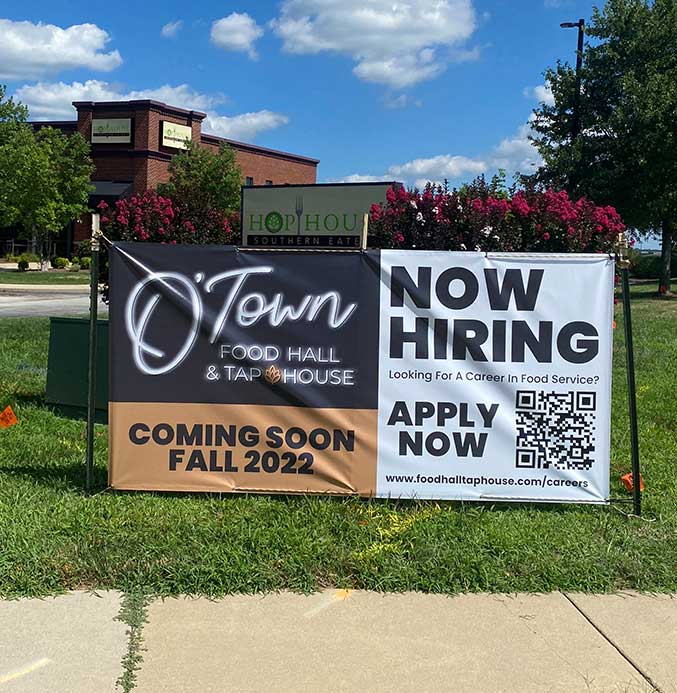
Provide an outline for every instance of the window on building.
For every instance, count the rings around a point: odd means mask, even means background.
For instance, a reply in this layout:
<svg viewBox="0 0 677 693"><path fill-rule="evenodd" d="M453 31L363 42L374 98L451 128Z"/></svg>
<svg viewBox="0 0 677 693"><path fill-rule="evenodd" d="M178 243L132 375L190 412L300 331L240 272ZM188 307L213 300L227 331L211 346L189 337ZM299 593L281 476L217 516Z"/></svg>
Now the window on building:
<svg viewBox="0 0 677 693"><path fill-rule="evenodd" d="M273 181L271 180L266 180L265 183L267 185L272 185L273 183Z"/></svg>
<svg viewBox="0 0 677 693"><path fill-rule="evenodd" d="M253 185L254 183L254 181L253 177L249 176L247 176L245 180L245 184L248 186Z"/></svg>

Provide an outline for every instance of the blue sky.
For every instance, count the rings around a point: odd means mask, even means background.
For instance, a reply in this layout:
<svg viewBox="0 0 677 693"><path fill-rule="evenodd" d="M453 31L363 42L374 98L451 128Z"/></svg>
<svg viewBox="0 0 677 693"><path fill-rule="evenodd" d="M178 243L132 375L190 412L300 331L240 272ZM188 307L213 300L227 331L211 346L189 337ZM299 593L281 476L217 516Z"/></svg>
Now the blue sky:
<svg viewBox="0 0 677 693"><path fill-rule="evenodd" d="M527 140L529 115L539 98L547 98L541 72L559 58L573 60L576 31L559 29L559 22L591 17L592 3L575 0L283 0L276 2L136 2L94 3L89 0L13 3L0 11L0 82L30 106L33 119L74 119L71 101L150 97L209 113L205 129L224 136L320 158L318 181L396 179L411 183L449 178L454 184L500 166L527 171L536 157Z"/></svg>

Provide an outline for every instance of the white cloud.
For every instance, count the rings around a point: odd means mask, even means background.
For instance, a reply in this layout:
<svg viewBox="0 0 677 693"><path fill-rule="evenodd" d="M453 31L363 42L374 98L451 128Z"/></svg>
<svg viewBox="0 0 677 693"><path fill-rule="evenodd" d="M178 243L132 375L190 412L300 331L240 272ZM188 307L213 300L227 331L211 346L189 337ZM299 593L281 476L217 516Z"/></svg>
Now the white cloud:
<svg viewBox="0 0 677 693"><path fill-rule="evenodd" d="M539 154L528 138L531 132L529 124L525 124L519 128L514 136L501 140L487 155L479 158L472 158L464 156L445 154L427 158L419 158L403 163L389 166L384 175L376 176L365 174L353 174L344 178L342 182L356 182L374 180L398 180L406 184L412 184L419 188L423 188L427 182L440 183L445 179L457 183L464 179L472 178L480 174L491 174L503 168L510 178L517 171L525 174L532 173L541 162Z"/></svg>
<svg viewBox="0 0 677 693"><path fill-rule="evenodd" d="M525 97L534 99L537 101L549 106L553 106L555 103L554 95L549 84L544 84L533 87L525 87L523 93Z"/></svg>
<svg viewBox="0 0 677 693"><path fill-rule="evenodd" d="M422 100L418 99L413 100L408 94L400 94L396 96L392 95L385 96L384 103L385 107L391 109L402 109L410 106L421 107L423 104Z"/></svg>
<svg viewBox="0 0 677 693"><path fill-rule="evenodd" d="M279 17L271 22L274 31L283 41L283 49L289 53L308 54L331 52L350 56L356 63L354 72L361 80L385 84L397 89L437 77L451 60L462 60L475 55L472 51L455 51L475 32L476 20L472 0L409 0L403 3L390 0L372 0L366 4L363 0L283 0Z"/></svg>
<svg viewBox="0 0 677 693"><path fill-rule="evenodd" d="M518 132L513 137L503 139L494 150L490 163L492 169L504 169L509 174L519 171L524 174L532 173L541 164L542 160L535 147L528 139L531 132L530 126L526 124L519 128Z"/></svg>
<svg viewBox="0 0 677 693"><path fill-rule="evenodd" d="M213 22L211 29L210 39L215 46L232 51L246 52L251 59L256 59L257 55L254 44L264 33L263 29L257 24L253 18L246 13L234 13Z"/></svg>
<svg viewBox="0 0 677 693"><path fill-rule="evenodd" d="M334 180L328 180L324 182L331 183L358 183L377 182L389 180L389 179L382 176L367 175L357 174L351 174L342 179Z"/></svg>
<svg viewBox="0 0 677 693"><path fill-rule="evenodd" d="M479 159L473 159L463 156L445 154L429 158L419 158L403 164L389 166L388 173L393 176L408 180L414 179L419 180L423 179L430 180L454 179L466 175L477 175L487 170L487 163Z"/></svg>
<svg viewBox="0 0 677 693"><path fill-rule="evenodd" d="M238 140L253 140L259 132L275 129L288 123L290 119L285 115L267 110L255 111L234 116L208 115L203 124L203 131L227 138Z"/></svg>
<svg viewBox="0 0 677 693"><path fill-rule="evenodd" d="M103 52L110 39L109 33L93 24L73 25L65 29L51 24L34 23L27 21L16 22L0 18L0 79L8 80L27 79L36 79L68 69L83 68L100 71L111 71L123 63L119 51Z"/></svg>
<svg viewBox="0 0 677 693"><path fill-rule="evenodd" d="M207 111L224 101L223 95L208 95L197 92L185 84L175 86L167 85L152 89L124 91L109 82L97 80L88 80L84 82L63 83L42 82L32 85L26 85L16 90L15 94L17 98L28 106L31 118L38 120L75 117L72 101L109 101L151 99L188 109Z"/></svg>
<svg viewBox="0 0 677 693"><path fill-rule="evenodd" d="M183 24L182 20L175 20L177 21L170 22L164 25L161 30L161 36L164 38L171 38L175 37L181 28Z"/></svg>
<svg viewBox="0 0 677 693"><path fill-rule="evenodd" d="M288 122L288 117L282 114L267 110L228 116L215 113L214 109L225 101L224 96L219 94L204 94L196 91L186 84L174 86L165 85L152 89L125 91L114 85L104 81L88 80L86 82L58 83L41 82L34 85L26 85L15 91L15 96L29 107L31 118L37 120L60 119L71 119L75 116L72 101L109 101L151 99L164 102L177 107L207 112L207 116L203 122L203 131L224 137L235 139L251 140L261 132L279 127Z"/></svg>

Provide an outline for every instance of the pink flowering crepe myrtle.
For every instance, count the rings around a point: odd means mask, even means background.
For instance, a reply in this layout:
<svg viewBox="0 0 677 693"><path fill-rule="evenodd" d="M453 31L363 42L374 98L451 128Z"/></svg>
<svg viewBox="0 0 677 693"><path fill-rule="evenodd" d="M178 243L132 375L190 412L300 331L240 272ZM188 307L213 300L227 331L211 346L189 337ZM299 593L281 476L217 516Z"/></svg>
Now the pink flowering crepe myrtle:
<svg viewBox="0 0 677 693"><path fill-rule="evenodd" d="M487 183L481 177L459 190L429 184L421 191L393 185L387 192L385 204L372 206L370 212L370 247L432 249L466 251L535 252L612 252L619 234L625 233L625 226L616 210L609 206L598 206L586 198L571 200L565 191L523 189L507 192ZM113 240L144 241L177 244L236 244L240 242L238 214L229 215L215 210L190 208L150 190L142 194L118 200L111 206L104 202L99 203L102 231Z"/></svg>
<svg viewBox="0 0 677 693"><path fill-rule="evenodd" d="M398 186L388 190L385 204L372 206L370 212L370 246L386 248L418 248L469 251L534 252L612 252L620 234L625 232L625 225L614 207L599 207L586 198L571 200L566 191L517 189L511 193L494 188L480 178L459 190L451 190L430 184L421 191Z"/></svg>
<svg viewBox="0 0 677 693"><path fill-rule="evenodd" d="M101 214L101 225L103 233L113 240L141 241L175 244L235 244L239 242L239 235L236 230L237 224L234 218L217 210L207 209L199 210L191 209L159 194L155 191L149 190L140 195L119 199L112 206L103 201L99 203L98 208Z"/></svg>

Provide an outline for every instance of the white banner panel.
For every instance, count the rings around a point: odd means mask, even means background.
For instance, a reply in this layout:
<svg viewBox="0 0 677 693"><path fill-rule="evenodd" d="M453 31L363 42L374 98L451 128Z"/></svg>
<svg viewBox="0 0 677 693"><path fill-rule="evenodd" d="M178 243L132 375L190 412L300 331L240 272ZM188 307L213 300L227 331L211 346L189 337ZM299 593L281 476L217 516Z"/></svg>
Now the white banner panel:
<svg viewBox="0 0 677 693"><path fill-rule="evenodd" d="M535 500L549 502L608 503L609 485L611 378L614 262L606 255L514 255L385 250L381 252L381 285L377 489L377 496L480 500Z"/></svg>

